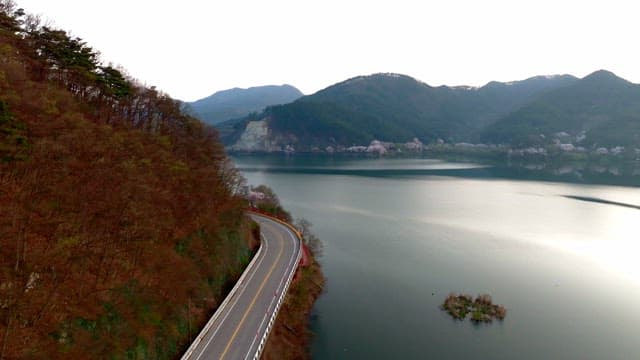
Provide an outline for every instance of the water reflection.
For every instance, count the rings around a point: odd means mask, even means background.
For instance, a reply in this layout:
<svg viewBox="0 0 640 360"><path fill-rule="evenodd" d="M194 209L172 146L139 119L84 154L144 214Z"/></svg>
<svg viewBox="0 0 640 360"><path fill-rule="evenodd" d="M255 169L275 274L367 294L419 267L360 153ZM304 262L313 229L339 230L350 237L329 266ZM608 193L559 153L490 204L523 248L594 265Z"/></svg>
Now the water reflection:
<svg viewBox="0 0 640 360"><path fill-rule="evenodd" d="M435 161L415 160L398 163L369 159L360 164L353 160L283 159L264 164L257 158L238 161L251 184L265 183L273 187L286 207L298 216L310 219L325 244L323 266L328 279L328 291L316 305L314 359L356 358L377 359L399 358L494 359L638 359L637 332L640 316L637 300L640 296L640 242L635 231L640 220L640 191L633 187L602 185L626 183L638 186L638 176L619 167L619 175L609 167L555 167L548 165L490 167L466 166ZM478 293L487 292L510 309L506 320L499 325L477 327L453 321L437 308L450 291Z"/></svg>
<svg viewBox="0 0 640 360"><path fill-rule="evenodd" d="M435 159L406 159L370 158L362 159L346 157L320 157L306 156L284 157L280 155L263 155L259 156L239 156L235 158L243 172L263 172L309 174L324 174L375 177L402 177L447 176L468 178L489 179L502 178L506 179L548 181L587 184L617 185L639 187L640 183L640 164L634 163L607 164L593 163L511 163L507 164L499 163L491 165L468 162L451 162Z"/></svg>

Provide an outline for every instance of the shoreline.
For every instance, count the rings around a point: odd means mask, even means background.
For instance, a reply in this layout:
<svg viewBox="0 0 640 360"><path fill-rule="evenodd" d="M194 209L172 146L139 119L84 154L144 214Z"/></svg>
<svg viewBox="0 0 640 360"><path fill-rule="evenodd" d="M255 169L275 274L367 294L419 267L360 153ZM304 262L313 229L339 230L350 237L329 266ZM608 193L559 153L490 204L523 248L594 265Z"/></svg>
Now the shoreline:
<svg viewBox="0 0 640 360"><path fill-rule="evenodd" d="M320 265L311 252L307 250L305 245L305 251L308 255L308 265L301 264L286 296L264 350L261 358L266 360L311 359L310 347L313 336L310 327L310 314L315 303L324 290L325 279Z"/></svg>

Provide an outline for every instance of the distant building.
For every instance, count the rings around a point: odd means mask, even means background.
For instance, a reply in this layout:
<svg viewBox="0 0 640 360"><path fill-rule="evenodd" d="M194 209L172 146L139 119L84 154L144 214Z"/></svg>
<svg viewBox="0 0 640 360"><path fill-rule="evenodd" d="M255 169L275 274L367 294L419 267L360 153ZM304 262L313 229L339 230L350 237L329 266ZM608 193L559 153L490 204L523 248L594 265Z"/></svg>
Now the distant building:
<svg viewBox="0 0 640 360"><path fill-rule="evenodd" d="M624 152L625 148L626 147L621 146L617 146L611 149L610 148L610 153L614 155L618 155Z"/></svg>
<svg viewBox="0 0 640 360"><path fill-rule="evenodd" d="M347 150L345 151L350 152L356 152L356 153L360 152L364 152L368 149L367 148L366 146L352 146L345 149Z"/></svg>
<svg viewBox="0 0 640 360"><path fill-rule="evenodd" d="M547 154L547 150L541 147L530 147L522 150L523 155L524 154L539 155L545 155Z"/></svg>
<svg viewBox="0 0 640 360"><path fill-rule="evenodd" d="M558 147L561 150L567 152L572 152L576 150L575 146L573 144L569 143L567 144L559 144Z"/></svg>

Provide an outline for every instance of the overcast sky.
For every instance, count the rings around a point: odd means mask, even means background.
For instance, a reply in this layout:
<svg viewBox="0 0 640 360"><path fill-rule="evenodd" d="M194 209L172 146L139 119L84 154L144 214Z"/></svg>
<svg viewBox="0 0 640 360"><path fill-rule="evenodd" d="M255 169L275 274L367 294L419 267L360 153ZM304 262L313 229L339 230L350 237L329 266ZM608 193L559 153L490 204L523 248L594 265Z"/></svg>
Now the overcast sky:
<svg viewBox="0 0 640 360"><path fill-rule="evenodd" d="M640 83L640 11L634 1L492 0L390 1L308 0L189 0L171 1L121 0L101 1L79 0L16 0L29 13L40 14L53 21L56 26L84 39L102 54L103 61L123 66L134 77L181 100L195 100L222 89L272 84L291 84L308 94L350 77L378 72L395 72L410 75L431 85L482 85L491 80L506 81L523 79L534 75L567 73L582 77L597 69L607 69L633 82Z"/></svg>

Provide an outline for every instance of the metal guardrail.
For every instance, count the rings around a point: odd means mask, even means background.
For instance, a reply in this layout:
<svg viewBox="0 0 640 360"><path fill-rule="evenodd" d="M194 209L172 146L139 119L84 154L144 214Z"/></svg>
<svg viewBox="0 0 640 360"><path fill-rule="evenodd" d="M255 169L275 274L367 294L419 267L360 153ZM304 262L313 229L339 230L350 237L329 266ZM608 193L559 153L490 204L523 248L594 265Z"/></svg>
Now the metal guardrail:
<svg viewBox="0 0 640 360"><path fill-rule="evenodd" d="M302 255L301 246L302 248L302 237L299 231L291 225L277 218L260 213L250 211L250 213L270 219L279 223L286 227L293 232L298 242L296 259L294 263L296 264L289 273L287 280L275 306L269 317L269 321L266 329L260 341L257 349L252 359L256 360L260 358L265 345L283 301L288 291L291 282L296 271ZM263 247L261 242L259 249L241 276L232 289L202 330L194 340L180 360L188 360L202 340L207 334L230 300L236 293L242 284L245 277L251 270L262 251Z"/></svg>
<svg viewBox="0 0 640 360"><path fill-rule="evenodd" d="M295 234L298 242L296 259L295 257L295 265L292 269L287 278L287 280L279 297L275 307L271 314L267 327L261 339L257 350L253 357L254 360L258 360L259 359L266 344L269 335L275 322L281 306L286 296L293 277L295 274L302 255L301 247L302 245L302 241L301 234L291 225L283 221L260 214L262 216L269 218L278 222L285 226Z"/></svg>

